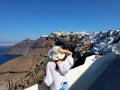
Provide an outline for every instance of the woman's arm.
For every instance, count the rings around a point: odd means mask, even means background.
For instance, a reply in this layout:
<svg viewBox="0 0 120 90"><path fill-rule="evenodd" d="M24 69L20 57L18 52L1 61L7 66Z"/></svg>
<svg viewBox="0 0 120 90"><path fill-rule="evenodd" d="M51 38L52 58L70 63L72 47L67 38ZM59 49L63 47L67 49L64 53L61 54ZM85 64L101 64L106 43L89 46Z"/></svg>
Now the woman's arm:
<svg viewBox="0 0 120 90"><path fill-rule="evenodd" d="M64 49L62 49L61 47L57 50L59 53L66 54L69 56L70 55L71 57L73 53L71 51ZM57 64L61 64L63 62L61 61L57 61Z"/></svg>
<svg viewBox="0 0 120 90"><path fill-rule="evenodd" d="M72 52L68 50L60 48L57 50L59 53L70 55L72 56Z"/></svg>

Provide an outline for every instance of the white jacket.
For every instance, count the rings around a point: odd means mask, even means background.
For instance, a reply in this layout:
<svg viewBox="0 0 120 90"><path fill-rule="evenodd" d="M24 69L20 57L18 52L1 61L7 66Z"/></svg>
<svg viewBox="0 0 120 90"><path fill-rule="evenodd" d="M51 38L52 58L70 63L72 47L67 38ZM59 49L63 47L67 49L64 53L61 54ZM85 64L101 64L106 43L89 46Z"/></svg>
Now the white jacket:
<svg viewBox="0 0 120 90"><path fill-rule="evenodd" d="M44 83L45 82L47 86L50 86L50 90L60 90L60 89L62 86L63 82L68 82L68 81L65 76L73 65L74 61L73 62L73 58L70 54L62 63L58 65L59 69L59 71L57 71L55 70L56 66L57 65L53 62L48 62L46 70L46 75L44 79ZM60 70L60 74L59 72Z"/></svg>

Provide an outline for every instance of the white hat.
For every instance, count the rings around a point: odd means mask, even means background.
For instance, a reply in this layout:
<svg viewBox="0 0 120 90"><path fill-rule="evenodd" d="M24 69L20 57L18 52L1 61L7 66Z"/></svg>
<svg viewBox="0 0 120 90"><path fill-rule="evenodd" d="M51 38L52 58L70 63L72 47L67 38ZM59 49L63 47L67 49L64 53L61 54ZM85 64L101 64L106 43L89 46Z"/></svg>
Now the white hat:
<svg viewBox="0 0 120 90"><path fill-rule="evenodd" d="M61 47L58 46L54 46L48 53L49 57L56 61L64 58L65 56L65 54L62 54L56 51Z"/></svg>

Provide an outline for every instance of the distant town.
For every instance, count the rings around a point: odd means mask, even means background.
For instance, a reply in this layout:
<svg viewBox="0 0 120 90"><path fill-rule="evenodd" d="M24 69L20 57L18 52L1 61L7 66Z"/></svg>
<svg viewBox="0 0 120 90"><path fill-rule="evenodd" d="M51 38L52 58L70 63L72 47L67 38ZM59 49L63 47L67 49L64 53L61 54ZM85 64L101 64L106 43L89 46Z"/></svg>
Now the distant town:
<svg viewBox="0 0 120 90"><path fill-rule="evenodd" d="M0 44L0 46L12 46L16 44L14 44Z"/></svg>

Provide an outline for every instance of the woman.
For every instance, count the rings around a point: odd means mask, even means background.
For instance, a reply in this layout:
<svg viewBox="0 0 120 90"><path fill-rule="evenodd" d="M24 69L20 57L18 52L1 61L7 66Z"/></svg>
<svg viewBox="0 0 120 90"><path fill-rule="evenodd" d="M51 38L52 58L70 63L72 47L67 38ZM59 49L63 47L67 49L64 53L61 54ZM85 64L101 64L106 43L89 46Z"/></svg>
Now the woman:
<svg viewBox="0 0 120 90"><path fill-rule="evenodd" d="M46 75L44 79L44 83L48 86L50 86L50 90L68 90L68 84L67 86L68 81L65 76L73 65L73 61L72 52L68 50L62 49L62 48L58 46L54 46L48 53L49 57L54 61L52 62L48 62L46 69ZM67 56L65 59L65 55Z"/></svg>

